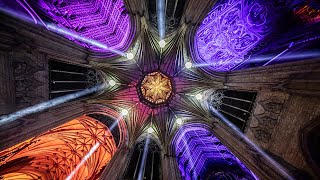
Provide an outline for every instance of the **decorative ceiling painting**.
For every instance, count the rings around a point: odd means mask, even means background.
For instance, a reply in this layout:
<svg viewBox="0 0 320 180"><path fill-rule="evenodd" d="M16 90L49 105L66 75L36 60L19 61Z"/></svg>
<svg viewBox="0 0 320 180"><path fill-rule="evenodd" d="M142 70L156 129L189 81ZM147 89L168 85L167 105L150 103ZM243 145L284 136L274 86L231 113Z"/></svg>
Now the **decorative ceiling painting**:
<svg viewBox="0 0 320 180"><path fill-rule="evenodd" d="M0 176L7 180L26 179L71 179L96 179L117 151L117 147L112 134L106 126L100 122L87 116L82 116L40 135L1 152L0 153L1 158L0 163Z"/></svg>
<svg viewBox="0 0 320 180"><path fill-rule="evenodd" d="M292 6L297 4L296 1L289 2L283 1L277 1L239 0L225 0L223 1L219 1L202 22L195 36L194 42L196 54L195 55L195 61L198 63L197 66L202 67L206 72L215 71L229 71L235 69L250 58L251 50L259 49L266 45L264 38L275 30L279 24L281 18L288 10Z"/></svg>
<svg viewBox="0 0 320 180"><path fill-rule="evenodd" d="M181 173L182 179L186 180L203 179L235 179L258 180L258 178L237 158L221 143L219 139L215 136L203 126L200 124L189 124L181 127L174 138L173 145L175 149L178 166Z"/></svg>
<svg viewBox="0 0 320 180"><path fill-rule="evenodd" d="M173 90L172 88L172 84L171 79L167 76L160 72L152 72L145 76L142 81L138 88L138 91L142 93L141 94L142 98L150 103L157 104L155 105L167 102L171 95Z"/></svg>
<svg viewBox="0 0 320 180"><path fill-rule="evenodd" d="M134 33L134 26L126 10L123 0L117 0L113 1L107 0L79 0L57 1L49 1L45 0L31 1L32 0L23 1L17 0L32 17L40 19L40 21L46 21L46 23L50 22L55 24L60 28L64 28L72 31L70 32L100 43L106 46L110 49L121 51L125 51L128 48L132 41ZM115 55L106 50L88 43L82 42L72 36L65 35L65 37L80 45L90 49L95 52L103 52L105 56L104 57L113 56Z"/></svg>

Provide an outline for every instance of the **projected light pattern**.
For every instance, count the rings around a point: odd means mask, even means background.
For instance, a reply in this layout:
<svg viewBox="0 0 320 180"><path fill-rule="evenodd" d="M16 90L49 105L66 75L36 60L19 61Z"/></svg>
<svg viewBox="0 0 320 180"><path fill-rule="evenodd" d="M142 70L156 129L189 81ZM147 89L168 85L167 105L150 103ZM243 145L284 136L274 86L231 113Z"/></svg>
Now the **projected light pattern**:
<svg viewBox="0 0 320 180"><path fill-rule="evenodd" d="M80 179L96 179L99 177L99 173L107 163L111 160L117 149L116 144L110 131L105 125L87 116L82 116L38 136L21 143L1 152L0 153L1 158L0 163L1 168L0 177L7 179Z"/></svg>
<svg viewBox="0 0 320 180"><path fill-rule="evenodd" d="M3 125L9 123L27 115L40 112L45 110L59 105L78 98L103 90L106 86L105 84L102 84L70 94L66 95L37 104L26 108L7 115L0 116L0 125Z"/></svg>
<svg viewBox="0 0 320 180"><path fill-rule="evenodd" d="M200 26L196 34L195 41L195 47L201 59L196 58L199 64L204 64L204 66L210 66L211 69L217 71L228 71L245 61L245 55L253 48L270 32L272 21L275 17L271 17L271 10L267 8L271 3L265 1L229 0L227 1L223 1L215 6L209 13Z"/></svg>
<svg viewBox="0 0 320 180"><path fill-rule="evenodd" d="M209 131L202 127L194 127L190 124L182 127L178 132L174 142L177 159L179 168L181 172L182 179L186 180L203 179L219 179L224 177L228 177L232 179L241 179L254 180L259 179L237 158Z"/></svg>
<svg viewBox="0 0 320 180"><path fill-rule="evenodd" d="M36 2L28 2L35 7L36 12L41 11L59 26L69 29L78 34L87 38L97 41L111 49L126 51L132 40L132 26L130 22L130 18L126 11L123 0L92 0L84 1L86 0L51 1L40 0ZM66 36L66 37L83 46L96 51L105 51L105 50L90 44L84 43L77 40L70 36Z"/></svg>
<svg viewBox="0 0 320 180"><path fill-rule="evenodd" d="M145 76L141 84L141 85L140 89L144 99L145 98L148 101L155 104L158 104L166 102L170 96L172 92L172 88L171 81L167 76L160 72L152 72Z"/></svg>

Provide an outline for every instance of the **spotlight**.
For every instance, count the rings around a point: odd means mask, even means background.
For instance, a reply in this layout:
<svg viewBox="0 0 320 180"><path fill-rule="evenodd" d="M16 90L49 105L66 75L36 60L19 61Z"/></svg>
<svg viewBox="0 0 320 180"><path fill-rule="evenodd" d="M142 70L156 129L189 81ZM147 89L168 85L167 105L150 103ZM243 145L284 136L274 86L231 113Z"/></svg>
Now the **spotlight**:
<svg viewBox="0 0 320 180"><path fill-rule="evenodd" d="M195 96L197 100L201 100L202 98L202 94L201 93L197 93L199 94L195 94L197 95Z"/></svg>
<svg viewBox="0 0 320 180"><path fill-rule="evenodd" d="M132 60L134 57L133 53L127 53L127 55L126 55L128 59Z"/></svg>
<svg viewBox="0 0 320 180"><path fill-rule="evenodd" d="M180 125L183 123L182 119L181 118L177 118L176 121L177 124Z"/></svg>
<svg viewBox="0 0 320 180"><path fill-rule="evenodd" d="M109 79L109 84L110 86L114 86L116 83L115 81L111 79L110 81Z"/></svg>
<svg viewBox="0 0 320 180"><path fill-rule="evenodd" d="M186 68L189 69L192 67L192 63L191 62L187 62L185 65Z"/></svg>
<svg viewBox="0 0 320 180"><path fill-rule="evenodd" d="M149 127L147 130L148 133L153 133L154 131L152 127Z"/></svg>
<svg viewBox="0 0 320 180"><path fill-rule="evenodd" d="M160 40L159 42L159 46L162 48L165 47L166 43L164 40Z"/></svg>
<svg viewBox="0 0 320 180"><path fill-rule="evenodd" d="M122 115L124 116L128 115L129 112L127 111L129 110L123 109L121 112Z"/></svg>

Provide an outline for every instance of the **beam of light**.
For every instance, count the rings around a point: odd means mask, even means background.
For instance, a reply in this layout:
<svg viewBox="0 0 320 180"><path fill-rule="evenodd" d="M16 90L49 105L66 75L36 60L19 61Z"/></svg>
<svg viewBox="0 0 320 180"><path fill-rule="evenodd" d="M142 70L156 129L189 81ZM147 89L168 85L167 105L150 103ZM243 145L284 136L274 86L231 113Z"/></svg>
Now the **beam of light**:
<svg viewBox="0 0 320 180"><path fill-rule="evenodd" d="M39 16L33 9L26 0L23 0L23 1L27 6L30 10L31 11L33 12L32 13L30 13L26 8L27 7L23 6L23 4L20 0L16 0L19 4L25 8L26 11L27 10L29 14L34 18L35 22L36 25L37 23L37 22L35 18L34 17L35 16L36 16L43 25L47 28L46 24L45 24L41 18ZM32 14L33 13L35 15L33 16Z"/></svg>
<svg viewBox="0 0 320 180"><path fill-rule="evenodd" d="M110 132L111 131L118 125L120 118L122 118L122 115L121 117L117 118L111 125L109 128Z"/></svg>
<svg viewBox="0 0 320 180"><path fill-rule="evenodd" d="M148 152L148 148L150 140L150 136L149 134L146 138L146 140L145 144L142 158L141 163L139 170L138 176L137 180L142 180L144 179L144 175L146 163Z"/></svg>
<svg viewBox="0 0 320 180"><path fill-rule="evenodd" d="M193 158L194 156L192 154L186 141L185 134L184 132L183 136L182 141L185 147L185 151L184 152L186 153L186 157L188 157L188 162L190 169L191 170L195 168L195 163ZM197 177L197 173L196 175L192 175L192 176ZM192 172L196 173L195 171Z"/></svg>
<svg viewBox="0 0 320 180"><path fill-rule="evenodd" d="M105 50L120 55L124 57L127 57L127 54L123 52L113 49L102 43L98 41L87 38L82 36L67 29L59 27L54 24L48 24L44 23L41 25L42 24L38 24L39 26L43 26L47 29L60 35L66 36L74 39L78 41L83 42L88 44ZM33 22L33 20L29 17L22 14L14 11L10 9L0 8L0 12L1 11L9 15L19 19L31 23L29 22ZM36 22L35 20L35 24L37 24Z"/></svg>
<svg viewBox="0 0 320 180"><path fill-rule="evenodd" d="M67 180L71 180L72 178L75 174L87 160L94 152L100 145L100 144L98 141L90 150L81 161L76 167L68 176L66 179Z"/></svg>
<svg viewBox="0 0 320 180"><path fill-rule="evenodd" d="M284 61L288 60L290 61L295 60L299 60L309 58L315 58L320 56L320 51L313 51L299 52L283 55L287 50L286 48L285 52L281 52L281 53L275 56L268 55L256 57L252 58L242 64L256 63L265 62L271 63L270 62L273 61L280 56L281 56L281 59L279 60ZM202 63L192 65L195 67L217 66L216 65L228 64L229 63L219 62L214 62L210 63ZM271 61L269 62L267 61Z"/></svg>
<svg viewBox="0 0 320 180"><path fill-rule="evenodd" d="M254 149L263 157L268 161L275 167L276 167L279 172L285 177L289 180L294 180L294 178L287 172L286 168L285 168L271 157L266 153L257 145L254 143L246 136L232 123L217 110L211 106L207 109L211 109L214 114L221 120L231 128L232 128L235 133L248 144L250 145L252 149Z"/></svg>
<svg viewBox="0 0 320 180"><path fill-rule="evenodd" d="M271 59L266 63L262 66L265 66L267 65L276 59L289 50L289 48L286 49Z"/></svg>
<svg viewBox="0 0 320 180"><path fill-rule="evenodd" d="M308 51L306 52L290 53L291 54L283 55L281 58L281 60L298 60L310 58L315 58L320 56L320 51ZM255 63L264 62L269 60L273 58L273 56L258 56L260 57L253 58L247 61L246 63Z"/></svg>
<svg viewBox="0 0 320 180"><path fill-rule="evenodd" d="M25 22L31 23L35 23L35 24L37 23L36 19L31 19L35 17L30 18L30 17L23 14L24 13L17 12L9 8L6 8L0 7L0 12L2 12L3 13L11 16L21 20Z"/></svg>
<svg viewBox="0 0 320 180"><path fill-rule="evenodd" d="M16 3L17 1L20 5L21 6L24 8L33 19L35 24L37 24L38 23L36 17L35 18L32 12L30 12L29 8L26 7L20 0L16 0Z"/></svg>
<svg viewBox="0 0 320 180"><path fill-rule="evenodd" d="M217 66L222 65L229 64L229 62L224 62L216 61L218 62L206 63L200 63L194 64L191 66L196 67L202 67L213 66Z"/></svg>
<svg viewBox="0 0 320 180"><path fill-rule="evenodd" d="M98 41L94 40L81 36L78 34L66 29L62 28L59 27L53 24L48 24L47 26L49 30L50 30L58 34L63 35L70 37L71 37L77 40L91 45L97 47L114 53L120 55L124 57L127 57L127 54L123 52L113 49Z"/></svg>
<svg viewBox="0 0 320 180"><path fill-rule="evenodd" d="M262 66L265 66L269 64L281 56L281 60L299 60L307 58L312 58L319 57L320 53L318 52L311 52L307 51L305 52L301 52L291 53L284 56L282 55L285 53L293 47L296 46L310 42L320 39L320 36L315 36L313 37L294 42L290 42L288 45L287 49L286 49L275 56L271 56L269 55L252 58L237 65L237 67L240 65L251 63L259 62L263 62L268 61ZM199 67L216 66L227 65L230 63L228 62L221 61L217 59L213 61L215 62L205 63L199 63L194 65L194 67Z"/></svg>
<svg viewBox="0 0 320 180"><path fill-rule="evenodd" d="M157 19L159 35L161 40L164 39L165 35L165 1L163 0L158 0L156 1L157 3Z"/></svg>
<svg viewBox="0 0 320 180"><path fill-rule="evenodd" d="M35 113L40 112L53 107L64 103L81 97L89 94L103 90L107 86L104 84L100 85L98 85L81 91L70 94L53 99L48 101L31 106L8 115L1 116L0 119L0 126L9 123L27 115Z"/></svg>

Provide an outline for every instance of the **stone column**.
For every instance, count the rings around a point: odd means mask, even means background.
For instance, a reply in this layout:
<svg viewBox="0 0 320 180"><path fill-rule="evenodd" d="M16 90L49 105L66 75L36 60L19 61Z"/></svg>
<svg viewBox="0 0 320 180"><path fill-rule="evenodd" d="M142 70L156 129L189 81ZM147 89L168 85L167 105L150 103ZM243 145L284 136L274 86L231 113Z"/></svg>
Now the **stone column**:
<svg viewBox="0 0 320 180"><path fill-rule="evenodd" d="M108 164L103 171L99 179L117 180L122 178L125 172L126 168L130 161L130 149L126 147L122 147L124 148L119 148L116 153Z"/></svg>
<svg viewBox="0 0 320 180"><path fill-rule="evenodd" d="M177 160L175 156L172 156L164 155L162 161L163 179L177 180L181 180L181 177L180 172L177 165Z"/></svg>
<svg viewBox="0 0 320 180"><path fill-rule="evenodd" d="M280 170L272 164L252 147L241 137L232 129L223 123L221 122L216 122L212 128L213 133L222 143L224 145L238 158L253 172L261 179L266 180L282 179L286 179L280 172Z"/></svg>
<svg viewBox="0 0 320 180"><path fill-rule="evenodd" d="M319 82L320 64L318 59L314 60L309 60L294 62L272 65L264 67L259 67L236 71L232 71L227 73L226 82L223 84L230 89L241 90L254 90L269 89L290 92L288 93L310 94L319 96Z"/></svg>
<svg viewBox="0 0 320 180"><path fill-rule="evenodd" d="M15 89L14 82L13 69L12 62L8 60L8 54L0 51L0 116L11 112L15 110Z"/></svg>

